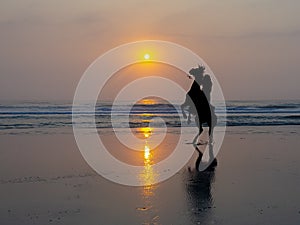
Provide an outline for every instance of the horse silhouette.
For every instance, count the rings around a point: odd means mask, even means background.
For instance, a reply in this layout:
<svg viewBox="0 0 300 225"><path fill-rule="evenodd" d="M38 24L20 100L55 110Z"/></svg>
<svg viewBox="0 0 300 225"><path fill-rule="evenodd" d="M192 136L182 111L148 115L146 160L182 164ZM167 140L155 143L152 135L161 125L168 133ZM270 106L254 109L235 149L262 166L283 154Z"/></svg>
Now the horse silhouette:
<svg viewBox="0 0 300 225"><path fill-rule="evenodd" d="M217 122L217 119L214 108L210 103L207 97L210 99L210 94L212 87L212 83L208 74L204 76L205 66L198 66L198 68L192 68L188 73L194 76L194 80L189 91L187 92L185 102L181 106L183 117L187 118L185 111L186 107L189 113L188 118L188 124L191 120L191 115L195 115L195 122L198 128L198 134L194 137L193 143L195 144L197 140L203 131L203 124L206 122L209 128L209 134L210 140L212 142L213 130ZM202 91L201 87L208 92L205 94L203 90Z"/></svg>

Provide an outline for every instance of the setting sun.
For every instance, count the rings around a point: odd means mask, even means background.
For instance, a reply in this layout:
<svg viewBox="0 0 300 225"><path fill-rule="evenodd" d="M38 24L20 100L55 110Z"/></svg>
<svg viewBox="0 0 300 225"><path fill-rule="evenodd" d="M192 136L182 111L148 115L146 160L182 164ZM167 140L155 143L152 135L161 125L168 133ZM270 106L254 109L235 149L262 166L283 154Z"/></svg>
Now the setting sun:
<svg viewBox="0 0 300 225"><path fill-rule="evenodd" d="M144 55L144 59L147 60L151 59L150 58L150 55L148 53Z"/></svg>

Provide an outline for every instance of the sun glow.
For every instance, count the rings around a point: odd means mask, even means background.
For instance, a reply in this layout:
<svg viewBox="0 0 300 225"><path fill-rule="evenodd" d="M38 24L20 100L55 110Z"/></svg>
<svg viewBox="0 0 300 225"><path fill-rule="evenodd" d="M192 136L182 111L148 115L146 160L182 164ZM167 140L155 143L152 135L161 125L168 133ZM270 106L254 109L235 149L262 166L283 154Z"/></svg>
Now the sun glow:
<svg viewBox="0 0 300 225"><path fill-rule="evenodd" d="M146 60L149 60L150 58L150 56L147 52L144 56L145 61Z"/></svg>

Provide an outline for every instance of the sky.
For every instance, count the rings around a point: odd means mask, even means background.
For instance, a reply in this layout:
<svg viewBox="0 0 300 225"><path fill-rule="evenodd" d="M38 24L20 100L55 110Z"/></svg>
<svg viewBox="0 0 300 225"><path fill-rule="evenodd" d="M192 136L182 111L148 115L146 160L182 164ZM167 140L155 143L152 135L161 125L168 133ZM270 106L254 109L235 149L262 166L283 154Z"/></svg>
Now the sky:
<svg viewBox="0 0 300 225"><path fill-rule="evenodd" d="M64 0L60 1L14 0L1 0L0 5L0 101L72 101L75 89L82 75L89 65L98 57L112 48L129 42L147 39L154 39L174 42L190 49L204 59L214 73L222 88L226 100L261 100L284 99L300 99L299 85L300 81L300 13L300 1L294 0L281 1L277 0L229 0L225 1L209 0L168 0L160 1L156 0L148 1L138 0L116 1L95 0L79 1Z"/></svg>
<svg viewBox="0 0 300 225"><path fill-rule="evenodd" d="M147 62L133 64L122 69L115 73L106 83L102 89L98 98L99 101L127 101L134 102L146 96L153 96L160 97L173 102L174 103L181 103L185 101L185 93L189 88L192 80L187 77L186 73L170 65L162 63L155 63L145 61ZM163 78L171 80L179 86L174 86L167 81L160 78ZM142 80L147 77L149 79ZM182 88L182 91L178 90Z"/></svg>

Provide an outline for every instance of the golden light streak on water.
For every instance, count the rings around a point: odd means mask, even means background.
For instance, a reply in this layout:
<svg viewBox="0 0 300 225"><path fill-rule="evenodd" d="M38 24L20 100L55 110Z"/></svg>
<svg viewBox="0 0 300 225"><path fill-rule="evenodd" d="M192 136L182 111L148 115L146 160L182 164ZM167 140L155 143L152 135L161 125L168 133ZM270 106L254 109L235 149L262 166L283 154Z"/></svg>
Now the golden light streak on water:
<svg viewBox="0 0 300 225"><path fill-rule="evenodd" d="M143 133L144 136L146 140L145 139L144 150L144 159L143 157L144 164L144 168L140 175L141 183L142 183L144 187L144 191L143 195L146 196L152 195L153 187L153 183L157 183L156 182L158 175L154 170L153 167L154 160L151 148L148 143L147 140L152 134L153 129L150 127L144 127L139 129L141 133Z"/></svg>
<svg viewBox="0 0 300 225"><path fill-rule="evenodd" d="M144 160L149 161L150 153L150 149L148 145L149 144L145 144L144 149Z"/></svg>

